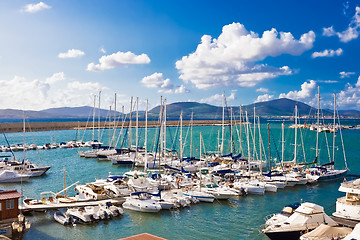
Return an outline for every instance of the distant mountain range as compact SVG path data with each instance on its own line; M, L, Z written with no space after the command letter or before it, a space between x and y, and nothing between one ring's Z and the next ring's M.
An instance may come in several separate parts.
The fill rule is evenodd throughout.
M295 105L297 104L300 117L315 117L317 113L317 109L310 106L304 103L284 98L247 105L241 107L243 114L247 111L250 118L253 114L255 105L256 115L266 118L285 118L293 116L294 114ZM191 119L192 113L194 119L205 119L210 120L217 119L221 119L223 108L204 103L192 102L175 102L177 103L168 104L166 108L166 114L169 119L178 120L182 111L183 115L183 119ZM54 108L38 111L26 111L26 119L87 119L92 120L93 116L93 107L87 106L81 107L70 107ZM8 109L0 110L0 119L14 119L22 119L24 114L22 110ZM360 118L360 111L354 110L343 110L338 112L342 117L353 118ZM234 115L238 117L240 113L240 106L227 106L225 112L226 119L229 119L231 110ZM101 109L95 109L95 118L97 119L99 115L99 111L102 119L109 118L110 115L109 110ZM160 106L157 106L149 111L148 116L149 119L157 119L160 110ZM322 110L321 114L330 118L333 114L330 110ZM145 111L141 111L139 114L140 119L144 119ZM116 116L122 116L122 113L117 112ZM111 115L114 115L112 111ZM133 116L135 117L135 112Z

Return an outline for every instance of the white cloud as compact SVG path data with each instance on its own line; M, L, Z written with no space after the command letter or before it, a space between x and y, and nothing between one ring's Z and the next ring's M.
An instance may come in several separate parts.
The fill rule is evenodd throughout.
M64 53L60 53L58 54L58 58L75 58L80 57L86 54L84 53L86 52L84 52L80 50L74 49L69 49L68 51Z
M155 72L155 73L149 76L144 77L141 81L141 82L145 87L150 88L154 88L158 90L158 92L163 93L171 94L173 93L178 94L185 93L189 92L184 85L182 85L174 89L174 85L172 84L170 79L168 78L165 79L162 73L159 73Z
M334 80L317 80L318 83L326 83L330 84L334 83L338 83L340 81Z
M204 98L199 101L202 103L206 103L214 105L218 105L218 106L222 105L223 99L223 95L221 94L216 94L206 98ZM236 91L232 90L234 91L231 91L230 95L226 97L226 100L229 101L235 100L236 96Z
M279 98L287 98L295 100L303 100L314 96L313 91L316 87L316 82L313 80L308 81L310 82L304 82L301 86L301 90L299 91L291 91L286 94L285 93L281 93L279 96Z
M179 87L174 90L174 92L175 94L188 93L189 91L184 85L180 85Z
M355 74L355 72L345 72L343 71L338 74L340 74L340 78L349 78L350 76Z
M99 64L89 63L87 69L89 71L102 71L115 68L116 67L125 65L136 64L146 64L150 63L150 59L146 54L136 55L130 51L126 52L120 52L119 50L119 52L108 55L102 56L99 60Z
M264 60L267 57L276 57L283 54L300 55L305 51L311 49L315 40L315 33L311 31L302 35L300 40L296 40L291 33L282 32L278 33L276 29L272 29L263 33L260 38L256 33L247 31L243 25L239 23L232 23L223 27L222 32L217 39L205 34L201 39L201 43L197 47L195 52L183 57L176 62L176 67L180 73L180 77L185 83L192 82L198 89L205 89L234 86L249 87L254 86L260 82L282 75L289 75L293 73L287 65L279 68L269 66L265 64L256 64L256 62Z
M53 84L60 81L64 81L66 78L65 79L65 74L62 72L57 72L59 73L55 73L50 77L45 80L45 83L52 84Z
M270 91L266 88L260 88L256 89L256 92L268 93Z
M341 32L336 32L333 27L333 26L327 28L323 28L323 35L326 36L338 36L341 42L345 42L345 43L358 38L360 31L360 7L356 7L355 10L355 14L352 19L347 29Z
M338 56L342 55L343 51L340 47L339 49L335 50L329 49L325 49L324 51L320 52L315 52L312 54L312 58L323 57L329 57Z
M48 5L43 2L40 2L36 4L29 4L25 5L25 7L23 9L24 12L33 13L35 13L46 9L50 9L52 7Z
M337 103L339 107L339 108L348 109L355 109L360 110L359 105L360 107L360 75L357 82L354 87L352 85L348 83L345 90L341 91L337 96Z
M87 105L91 105L92 99L84 96L90 96L93 92L97 92L99 90L106 90L107 88L96 82L82 82L76 81L70 82L62 71L42 80L37 79L29 80L23 77L16 76L12 79L8 80L0 80L0 94L3 98L2 102L2 108L12 108L28 110L39 110L47 108L68 106L69 107L74 107ZM58 85L54 85L60 81L64 84Z
M274 98L274 95L265 94L263 95L259 95L255 101L254 101L255 103L259 102L263 102L271 100Z
M164 77L162 73L159 73L155 72L155 73L149 76L144 77L141 81L147 88L158 88L169 89L173 88L173 85L171 84L171 80L167 78L168 79L164 79Z

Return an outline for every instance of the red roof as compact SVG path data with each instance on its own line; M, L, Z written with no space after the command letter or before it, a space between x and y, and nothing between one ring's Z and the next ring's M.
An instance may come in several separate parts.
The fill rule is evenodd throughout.
M0 200L16 199L17 198L23 197L23 195L21 195L21 194L16 191L18 190L3 190L5 191L0 191Z
M140 234L124 238L120 239L121 240L166 240L166 239L159 237L146 233L141 233L143 234Z

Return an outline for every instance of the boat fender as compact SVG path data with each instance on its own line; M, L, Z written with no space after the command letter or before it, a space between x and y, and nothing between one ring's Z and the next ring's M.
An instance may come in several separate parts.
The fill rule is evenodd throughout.
M77 188L75 186L74 191L77 191Z

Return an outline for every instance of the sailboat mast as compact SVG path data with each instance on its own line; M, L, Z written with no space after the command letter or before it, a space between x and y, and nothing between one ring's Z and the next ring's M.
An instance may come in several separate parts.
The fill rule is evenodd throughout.
M271 150L270 135L270 126L268 122L267 126L268 130L268 145L269 159L269 168L270 168L269 170L271 171Z
M232 107L230 109L230 145L231 153L233 153L233 120L232 122L233 118Z
M180 117L180 140L179 138L180 142L180 150L179 148L180 152L180 161L182 161L183 157L183 148L182 133L182 129L183 123L182 118L183 112L181 112Z
M163 146L164 151L164 155L166 151L166 126L167 122L166 124L167 117L165 116L167 116L166 109L167 111L166 107L167 101L165 97L164 102L164 114L163 118L164 116L163 126L164 124L163 129L164 127L163 136L164 141L163 139L164 148Z
M263 163L262 158L262 141L260 127L260 118L258 115L258 124L259 140L259 150L260 158L259 156L260 160L260 164L259 169L260 167L260 172L262 175L262 161Z
M65 198L66 196L66 178L65 171L66 173L65 169L65 165L64 168L64 190L65 188L64 193Z
M93 124L92 139L94 143L95 137L95 113L96 109L95 111L96 107L96 95L94 95L94 99L93 114Z
M101 125L100 118L101 117L100 114L101 116L100 103L101 91L99 91L99 95L98 108L98 141L100 141L100 129Z
M333 121L333 160L332 160L335 164L335 144L336 130L335 126L336 122L336 93L334 93L334 106ZM332 166L334 166L333 164Z
M283 166L284 154L284 122L282 122L282 142L281 140L282 146L282 150L281 163Z
M129 122L128 133L128 146L129 150L131 148L132 138L131 128L132 126L131 127L132 123L132 111L133 97L131 97L130 104Z
M255 102L254 104L254 114L253 119L254 117L253 129L254 133L253 138L253 158L255 161L256 147L255 141L256 139L256 113Z
M294 158L293 160L295 164L297 160L297 136L298 120L297 122L298 118L298 113L297 104L295 104L295 135L294 139L295 137L294 142Z
M138 107L139 99L137 96L136 102L137 106L136 104L136 155L134 156L137 156L138 150Z
M223 151L224 149L224 126L225 110L225 93L223 92L222 110L222 132L221 145L220 152L221 150L221 155L225 154L224 153Z
M148 114L148 98L146 101L145 121L145 139L144 143L145 151L145 159L144 170L146 173L148 160L147 143L147 136Z
M249 125L247 111L245 111L246 119L246 127L247 139L248 155L248 171L250 171L250 162L251 158L250 154L251 156L250 151L250 145L249 130Z
M242 105L240 105L240 126L239 141L239 150L241 154L243 152L242 145Z
M25 111L23 111L23 162L25 165L25 156L26 148L25 133ZM22 169L25 170L25 169L26 168Z
M318 85L318 104L317 119L317 126L316 131L317 129L316 142L316 159L318 158L319 146L319 129L320 125L319 127L320 111L320 89ZM316 164L317 166L317 163Z
M192 143L193 129L193 111L191 115L191 120L190 125L191 123L190 130L190 160L192 156Z

